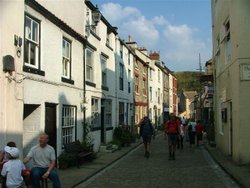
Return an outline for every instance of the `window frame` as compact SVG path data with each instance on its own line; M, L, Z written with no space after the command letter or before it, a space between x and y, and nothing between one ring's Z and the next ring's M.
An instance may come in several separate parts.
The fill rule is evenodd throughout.
M62 108L62 118L61 135L62 145L75 141L76 135L76 131L77 113L77 108L76 106L68 105L63 105ZM64 131L71 132L66 135L64 135ZM65 123L66 121L66 124L70 123L68 124L70 125L65 125ZM66 118L68 118L67 123L66 120ZM68 112L65 111L68 110ZM71 123L72 122L74 123Z
M107 58L106 58L102 56L101 57L101 64L102 76L101 74L102 78L102 86L107 87L108 85L107 86L108 81L107 76L108 76L107 71Z
M85 54L86 68L85 72L86 78L85 76L86 80L87 81L94 83L94 51L89 48L86 48ZM88 64L88 53L92 54L91 55L91 59L89 60L90 64ZM89 71L90 71L89 75L90 77L88 78L88 68L89 66Z
M31 15L27 13L25 13L24 18L24 50L23 54L24 58L23 69L24 72L31 72L29 73L37 74L43 76L45 75L45 72L41 70L41 64L40 59L41 49L40 51L41 43L41 34L40 36L41 30L41 21ZM37 31L36 51L35 59L35 65L29 64L31 63L26 62L26 58L30 59L29 58L27 54L28 53L28 48L29 48L27 44L34 43L30 39L26 38L27 33L26 29L27 19L31 20L32 22L37 23L38 26ZM32 32L31 30L30 32Z
M99 111L100 102L99 98L95 97L92 97L91 100L91 126L97 128L95 127L100 127L100 109Z
M70 40L69 40L65 37L63 37L62 42L62 77L67 79L71 79L71 68L72 64L71 57L72 44ZM67 45L68 43L68 51L67 53L69 57L66 57L64 53L64 41ZM66 68L69 70L65 71L68 73L65 75L64 66L64 61L65 63L64 59L65 60L67 61L66 64L67 62Z
M123 91L124 89L124 66L121 62L119 65L119 89Z

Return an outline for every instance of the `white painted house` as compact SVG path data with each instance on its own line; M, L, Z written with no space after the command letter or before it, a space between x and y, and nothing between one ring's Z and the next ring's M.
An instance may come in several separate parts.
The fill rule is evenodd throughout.
M72 2L66 1L59 4L52 1L25 1L24 22L24 52L23 73L25 77L23 82L24 86L24 90L23 94L24 98L23 123L23 143L24 153L26 154L32 145L37 143L37 137L40 131L44 131L50 136L49 144L53 146L59 155L63 148L63 144L83 139L83 130L82 126L83 116L81 106L84 90L83 78L84 64L84 47L87 42L84 36L83 23L85 16L83 11L85 6L84 2L77 0ZM64 14L60 13L63 8ZM69 9L64 7L72 7ZM71 15L70 18L66 15Z
M124 125L129 127L131 129L135 128L134 127L134 53L128 45L121 38L117 37L116 42L116 51L115 55L116 59L116 78L115 76L116 83L116 112L118 113L116 117L115 126L120 126Z

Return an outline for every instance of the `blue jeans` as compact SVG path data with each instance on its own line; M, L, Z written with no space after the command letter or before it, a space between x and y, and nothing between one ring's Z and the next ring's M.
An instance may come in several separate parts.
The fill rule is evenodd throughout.
M42 178L43 174L47 172L48 168L34 167L33 167L31 171L32 183L34 188L40 188L40 179ZM58 176L55 170L53 169L50 173L48 177L52 182L53 184L53 188L61 188L60 181Z

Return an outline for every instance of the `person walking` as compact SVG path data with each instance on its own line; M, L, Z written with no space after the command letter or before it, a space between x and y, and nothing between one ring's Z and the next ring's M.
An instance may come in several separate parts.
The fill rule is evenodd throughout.
M198 119L197 124L195 128L196 130L196 135L197 141L196 144L198 148L199 146L199 145L202 140L203 130L204 132L204 127L200 120L199 121Z
M23 182L22 172L25 168L25 167L23 163L19 158L18 160L19 154L19 150L17 149L19 148L6 146L5 149L5 151L8 155L8 161L4 163L1 173L2 176L6 178L6 187L9 188L14 188L21 187Z
M47 144L48 140L49 139L47 134L42 132L39 136L39 144L35 146L33 146L23 161L25 165L30 159L33 159L33 167L31 170L31 175L33 187L38 188L40 188L40 180L41 178L45 179L49 178L53 183L53 188L59 188L61 187L59 178L57 173L54 168L56 163L55 151L53 147Z
M145 116L142 120L140 124L140 136L142 137L144 146L144 156L147 158L149 158L150 154L150 148L151 140L153 133L154 129L151 122L147 116Z
M195 132L196 122L192 119L193 120L189 121L188 126L188 131L189 137L190 147L193 148L195 144L195 138L196 130Z
M175 155L177 140L178 139L178 135L180 132L180 127L179 122L176 118L176 117L172 112L170 115L170 120L168 121L167 122L165 126L165 131L168 136L168 140L169 154L169 160L175 160Z
M181 125L180 123L180 132L179 137L180 145L180 149L183 149L183 142L185 135L185 128L182 123Z

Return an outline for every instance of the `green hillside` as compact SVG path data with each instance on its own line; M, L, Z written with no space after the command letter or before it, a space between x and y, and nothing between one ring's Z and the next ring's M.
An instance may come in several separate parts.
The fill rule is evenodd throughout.
M199 91L200 87L200 84L199 79L200 73L198 72L175 72L174 75L176 76L177 80L177 90L178 95L180 94L182 90L189 91L195 91L193 90Z

